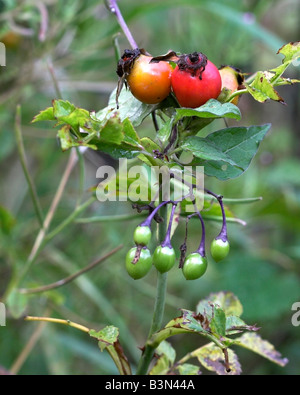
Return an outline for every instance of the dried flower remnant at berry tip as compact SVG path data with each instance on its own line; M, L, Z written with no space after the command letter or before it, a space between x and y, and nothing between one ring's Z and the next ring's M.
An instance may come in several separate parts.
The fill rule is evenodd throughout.
M192 76L199 74L199 79L202 80L202 74L205 70L207 63L207 56L200 52L194 52L190 54L185 54L181 55L177 64L179 69L181 70L188 71L190 72Z

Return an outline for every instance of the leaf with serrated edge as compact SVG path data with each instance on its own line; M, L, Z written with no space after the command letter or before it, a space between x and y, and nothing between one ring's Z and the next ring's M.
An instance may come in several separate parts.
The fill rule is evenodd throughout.
M49 107L42 111L33 118L32 123L38 122L41 121L55 121L56 119L54 115L53 107Z
M98 332L94 330L90 330L89 334L91 337L96 338L99 342L103 343L103 347L102 352L107 346L112 345L118 340L119 334L119 329L111 325L107 326Z
M235 339L235 344L242 347L249 349L249 350L258 354L279 365L283 367L289 362L287 358L282 358L281 354L276 350L272 344L267 341L262 339L258 334L254 333L245 333L240 337Z
M94 330L90 330L89 333L90 336L97 339L100 350L103 351L106 349L115 363L119 371L123 375L131 375L131 369L128 360L123 351L118 339L119 335L119 329L111 325L107 326L98 332Z
M269 99L283 103L285 103L283 99L274 88L272 84L268 79L268 74L263 72L258 72L254 80L250 85L246 84L245 85L245 86L250 94L254 97L254 99L260 102L264 102Z
M295 60L300 57L300 43L299 41L297 42L292 42L285 45L279 49L277 53L280 54L284 55L283 63L291 62L294 60Z

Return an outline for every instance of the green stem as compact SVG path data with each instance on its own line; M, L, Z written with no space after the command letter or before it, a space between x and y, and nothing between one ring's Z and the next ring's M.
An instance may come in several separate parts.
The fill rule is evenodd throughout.
M43 227L43 214L40 205L36 190L28 169L23 141L21 127L21 107L22 106L18 105L16 110L15 125L15 134L17 146L18 151L22 168L28 185L31 197L37 217L41 227Z
M85 223L83 224L91 223L112 222L126 221L127 220L140 219L146 217L146 213L141 213L135 214L130 213L130 214L111 215L103 216L97 216L85 218L78 218L75 223Z
M165 301L167 285L167 273L163 273L157 272L157 281L156 296L153 316L151 325L147 340L149 340L154 333L161 329L162 324L165 305ZM147 344L139 362L136 373L138 375L146 375L148 371L149 367L155 351L155 347ZM161 242L164 240L168 223L167 218L167 206L163 206L161 210L161 214L164 219L163 223L159 225L159 241Z
M253 198L224 198L222 199L224 203L229 204L247 204L261 201L264 199L261 197L255 197ZM212 198L211 196L207 195L205 195L204 198L206 200L211 200Z

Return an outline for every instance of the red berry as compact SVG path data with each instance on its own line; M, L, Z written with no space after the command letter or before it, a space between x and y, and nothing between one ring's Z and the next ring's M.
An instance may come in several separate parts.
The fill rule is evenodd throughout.
M171 82L173 91L179 103L183 107L196 108L206 103L210 99L217 99L221 91L222 83L221 77L218 68L211 62L207 58L204 54L195 52L195 53L181 56L175 69L172 74Z

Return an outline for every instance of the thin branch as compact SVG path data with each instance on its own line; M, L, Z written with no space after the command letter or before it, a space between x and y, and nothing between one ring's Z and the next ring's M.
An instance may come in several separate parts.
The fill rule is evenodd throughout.
M23 294L27 294L40 293L55 289L65 285L73 281L80 276L85 273L86 273L91 270L114 254L118 251L124 246L122 244L114 249L103 256L99 258L84 268L77 272L65 278L51 284L35 288L27 289L20 289L19 292Z
M50 207L43 224L42 228L39 232L37 236L34 244L30 254L22 272L18 280L18 284L21 282L31 268L41 249L45 240L46 234L48 230L52 220L55 212L63 194L66 185L72 171L77 161L76 151L72 150L66 167L57 190Z
M27 316L23 319L26 321L38 321L43 322L56 323L72 327L86 333L90 333L90 329L84 326L73 322L68 320L58 319L47 317L39 317Z
M40 25L39 36L39 40L42 42L44 42L46 38L46 34L48 29L48 11L46 5L42 2L38 2L36 5L40 13L41 18Z
M58 81L55 75L53 64L48 61L47 62L47 67L51 77L53 83L57 98L60 99L62 99L62 93L59 86Z
M116 17L119 24L132 48L133 49L139 48L131 33L125 21L117 4L117 0L107 0L106 2L109 9Z

